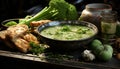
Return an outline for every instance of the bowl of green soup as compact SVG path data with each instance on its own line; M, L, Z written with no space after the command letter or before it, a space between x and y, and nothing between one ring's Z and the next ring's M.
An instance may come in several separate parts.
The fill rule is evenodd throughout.
M51 49L53 49L57 51L69 51L78 50L82 50L80 49L85 47L83 46L85 46L91 42L95 37L97 35L98 31L97 27L93 24L88 22L82 21L78 21L74 20L76 21L53 21L42 25L37 28L38 35L40 36L40 40L44 43L48 44L49 45Z

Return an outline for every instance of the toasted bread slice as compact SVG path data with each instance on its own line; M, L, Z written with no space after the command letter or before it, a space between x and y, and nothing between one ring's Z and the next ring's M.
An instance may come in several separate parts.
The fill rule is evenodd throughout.
M33 42L38 44L39 42L37 38L37 36L36 38L33 34L29 33L27 35L26 33L23 37L23 39L24 39L29 42Z
M7 29L8 33L7 31L8 34L7 35L12 39L17 37L22 36L26 33L27 33L29 29L27 25L22 24L18 24L18 25L11 26Z
M2 41L6 39L7 31L5 29L4 31L0 31L0 41Z
M14 49L15 46L13 42L12 43L8 37L7 39L7 32L9 31L5 30L2 30L4 31L0 31L0 41L2 42L7 46L13 49Z
M22 52L26 53L29 49L30 48L29 43L29 42L21 38L14 38L16 39L12 39L12 43L13 41L16 47L16 49L17 49Z
M37 26L42 25L46 23L51 22L51 20L42 20L38 21L32 21L30 24L31 27L39 27Z
M29 52L27 51L31 48L30 47L29 43L32 42L38 43L40 42L36 39L38 38L36 37L32 34L28 32L29 30L28 26L23 24L17 24L19 25L10 26L7 30L3 31L0 32L0 40L4 42L8 47L19 50L21 52L25 52L23 53Z

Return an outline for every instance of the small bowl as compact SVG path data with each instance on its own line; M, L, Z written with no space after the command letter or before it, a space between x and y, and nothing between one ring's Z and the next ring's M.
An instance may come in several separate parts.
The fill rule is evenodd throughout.
M82 50L80 49L84 48L84 46L91 42L95 37L97 35L98 31L97 27L93 24L88 22L82 21L53 21L42 25L37 28L37 32L39 36L41 41L44 43L45 43L50 46L50 48L56 51L61 51L62 52L67 51L70 52L68 51ZM74 40L60 40L44 37L46 36L41 35L41 33L40 32L44 29L48 27L62 25L62 24L75 25L82 26L80 25L85 26L86 26L94 30L94 34L90 37L82 39Z
M11 21L13 21L17 23L19 23L19 19L21 18L16 18L14 19L8 19L1 22L2 29L4 30L8 28L10 26L6 26L5 24Z

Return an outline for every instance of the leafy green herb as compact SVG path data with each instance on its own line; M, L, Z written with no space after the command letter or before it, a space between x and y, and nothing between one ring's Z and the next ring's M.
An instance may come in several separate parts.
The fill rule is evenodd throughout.
M62 27L61 31L68 32L66 31L71 31L70 27L66 25Z
M36 44L33 42L28 43L30 44L31 48L29 51L36 55L40 54L45 52L46 46L45 48L44 44Z

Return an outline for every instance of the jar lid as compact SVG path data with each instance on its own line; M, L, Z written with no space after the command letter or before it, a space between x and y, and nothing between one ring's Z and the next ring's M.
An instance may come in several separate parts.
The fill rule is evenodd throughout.
M112 6L108 4L100 3L89 3L91 4L87 4L86 7L87 9L96 10L104 10L102 9L112 10Z

